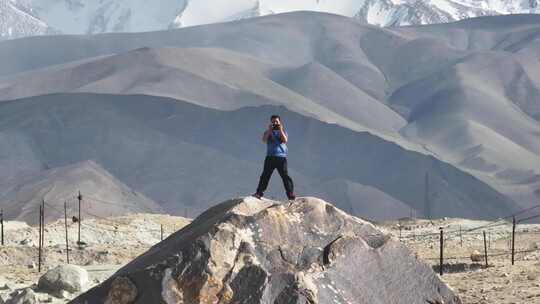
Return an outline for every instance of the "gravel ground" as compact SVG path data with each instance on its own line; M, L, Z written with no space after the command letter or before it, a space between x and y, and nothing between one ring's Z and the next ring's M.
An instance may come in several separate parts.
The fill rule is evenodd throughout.
M516 227L515 251L519 252L515 256L515 264L511 266L511 238L512 224L504 221L496 222L475 221L460 219L447 219L434 221L417 220L413 221L388 222L384 223L385 229L399 239L400 231L398 224L401 224L401 240L411 248L418 256L432 265L438 271L439 258L440 252L439 227L443 227L445 240L443 254L445 259L442 279L457 292L465 304L540 304L540 224L521 224ZM486 231L486 244L488 248L488 267L485 268L483 231ZM473 254L481 259L477 262L473 262L471 258Z
M444 250L445 262L443 280L459 294L465 304L540 304L540 224L525 224L517 226L515 265L512 266L509 253L511 246L511 223L478 221L459 219L431 220L407 220L379 223L383 230L392 234L410 247L419 257L432 265L438 272L439 254L439 227L443 227L445 234ZM147 250L161 240L161 226L163 225L165 237L189 223L189 219L164 215L144 214L135 214L127 216L103 219L92 219L84 220L81 232L81 240L85 242L86 247L76 247L78 223L68 223L68 232L70 247L70 259L72 264L80 265L88 270L92 286L100 283L125 264ZM63 221L57 221L46 226L43 268L40 274L37 269L37 257L38 229L19 222L6 222L5 235L6 246L0 247L0 296L6 299L13 290L35 286L40 276L48 269L60 264L66 263L65 248L65 230ZM39 301L53 303L65 303L76 295L70 295L67 299L60 299L38 292ZM483 231L486 231L486 242L488 246L488 268L483 257ZM474 262L470 259L473 253L480 256L480 261Z
M165 238L189 223L189 219L165 215L145 214L133 214L126 216L102 219L93 219L83 220L81 227L81 239L86 245L82 247L77 247L78 231L78 223L68 222L68 236L70 247L70 263L84 267L89 273L91 284L88 288L102 282L122 266L144 252L161 240L161 226L163 226L163 237ZM38 228L29 226L20 222L5 222L5 246L0 246L0 295L5 301L14 290L30 287L35 287L41 275L45 273L47 269L66 263L65 232L65 221L57 221L45 226L45 247L43 251L43 264L41 272L38 272ZM71 295L64 299L59 299L44 293L37 293L40 302L55 303L65 303L77 295Z

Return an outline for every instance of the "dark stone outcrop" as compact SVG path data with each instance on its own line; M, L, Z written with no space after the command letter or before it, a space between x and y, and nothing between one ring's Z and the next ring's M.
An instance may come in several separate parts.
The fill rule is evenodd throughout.
M300 198L292 204L247 197L228 201L209 209L187 226L155 246L120 270L107 281L75 299L70 303L168 303L230 303L313 304L317 303L414 304L436 303L461 304L460 299L443 283L426 263L417 259L409 249L379 230L370 223L349 215L329 204L316 198Z

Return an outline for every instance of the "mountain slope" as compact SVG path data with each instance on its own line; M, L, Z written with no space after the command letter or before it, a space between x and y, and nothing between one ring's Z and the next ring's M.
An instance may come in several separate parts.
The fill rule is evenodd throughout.
M346 180L330 180L319 184L311 186L312 190L311 194L331 202L337 207L350 214L356 214L371 220L380 220L386 218L398 219L410 216L412 212L417 212L416 209L394 198L375 187L364 185ZM420 211L425 214L426 211Z
M124 54L110 56L80 63L73 63L65 67L58 67L20 75L12 79L0 80L0 100L6 100L39 95L64 92L84 92L114 94L142 94L167 97L189 101L195 104L222 110L229 110L266 104L285 105L290 109L312 116L324 121L338 123L355 130L366 130L387 134L397 134L398 130L405 125L405 120L387 106L369 96L332 71L319 64L312 69L302 69L298 71L286 71L279 77L275 71L276 65L261 62L252 57L222 49L208 48L164 48L156 49L142 48ZM343 100L339 103L334 102L335 98ZM311 90L318 86L319 91Z
M391 205L399 205L398 200L424 215L427 207L424 201L426 171L430 176L430 207L433 216L496 217L506 215L515 209L515 203L476 178L430 156L407 150L394 143L365 132L358 132L333 124L329 124L277 106L244 107L233 111L217 110L167 98L137 95L102 95L78 93L47 95L6 102L0 105L0 132L7 129L16 129L32 140L41 153L39 161L54 167L90 159L94 159L132 188L145 193L163 206L169 213L182 214L186 206L194 213L208 207L205 203L207 199L221 199L230 195L254 192L264 157L264 147L260 142L260 135L270 114L278 113L283 117L291 139L289 161L292 175L299 193L325 192L331 200L344 199L349 202L357 200L362 191L336 192L332 189L316 189L321 182L343 180L376 188L394 198L394 202L385 198ZM275 175L268 196L283 195L280 179Z
M533 100L540 96L537 84L540 78L534 79L525 70L520 62L511 56L504 56L498 53L483 53L471 55L454 66L444 69L429 77L410 83L396 91L390 99L391 104L405 114L409 123L401 132L406 137L429 146L436 154L444 154L455 163L487 181L497 179L493 184L502 191L508 184L535 183L537 173L533 169L540 165L538 156L540 152L539 125L535 112Z
M76 197L81 190L83 196L83 217L106 216L140 212L153 213L163 212L162 208L153 201L141 194L132 190L111 175L99 165L92 161L85 161L43 171L36 174L0 182L0 206L4 211L4 215L7 219L24 221L31 224L37 224L39 206L44 199L46 204L45 221L49 222L63 217L64 202L67 202L70 214L77 214L78 206Z

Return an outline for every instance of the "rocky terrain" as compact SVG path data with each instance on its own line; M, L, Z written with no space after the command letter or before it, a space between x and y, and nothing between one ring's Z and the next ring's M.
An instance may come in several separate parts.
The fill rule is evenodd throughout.
M124 264L133 259L161 240L161 226L163 225L165 237L189 223L189 219L164 215L144 214L133 214L119 217L112 217L105 219L84 219L81 228L81 241L86 244L81 247L77 246L78 230L78 224L69 222L68 233L70 248L70 264L82 266L89 273L89 284L85 286L85 290L103 281ZM42 275L48 270L60 265L66 265L65 229L63 220L47 224L45 231L42 272L38 273L38 229L21 222L5 222L5 246L0 246L0 297L5 300L16 290L35 286ZM64 303L76 295L67 293L60 299L47 293L36 290L38 299L43 302L52 301L56 303Z
M446 232L444 274L441 278L461 299L464 304L498 304L521 303L533 304L540 303L540 225L536 224L517 224L516 252L515 266L511 266L509 251L511 223L503 221L494 222L457 219L434 220L408 219L374 223L382 232L391 234L393 239L401 242L412 250L418 257L437 269L439 261L439 227L443 227ZM149 214L137 214L121 217L115 217L98 220L90 219L84 222L81 239L88 244L84 249L79 249L75 246L77 239L77 225L70 223L69 228L71 263L82 266L88 273L90 283L87 288L106 281L112 274L159 242L161 237L160 225L163 224L165 237L178 230L190 221L183 218ZM49 269L65 264L64 230L63 221L47 224L45 239L44 269L39 274L37 270L37 229L20 222L6 222L6 246L0 248L0 295L5 301L13 291L30 287L36 289L39 278ZM48 293L37 291L37 298L43 302L66 303L77 295L64 293L64 299ZM485 229L487 235L489 267L484 269L482 233ZM476 255L480 258L474 263L471 259L471 254ZM294 256L285 250L284 255L290 257ZM284 205L282 210L291 206Z

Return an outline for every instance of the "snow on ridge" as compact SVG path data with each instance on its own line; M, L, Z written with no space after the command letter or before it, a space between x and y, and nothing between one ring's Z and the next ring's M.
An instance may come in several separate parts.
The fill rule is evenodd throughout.
M17 0L0 0L0 39L11 38L16 38L26 36L43 35L50 31L50 30L46 23L32 15L30 8L21 3L17 2Z
M65 34L91 34L109 32L143 32L229 21L266 15L304 10L331 13L355 18L368 23L383 26L393 26L441 23L461 20L467 18L489 15L525 13L540 13L537 0L524 1L518 0L294 0L238 0L234 1L222 0L163 0L150 5L144 0L104 0L100 1L82 0L57 1L45 0L0 0L0 36L12 38L50 33L52 29Z

